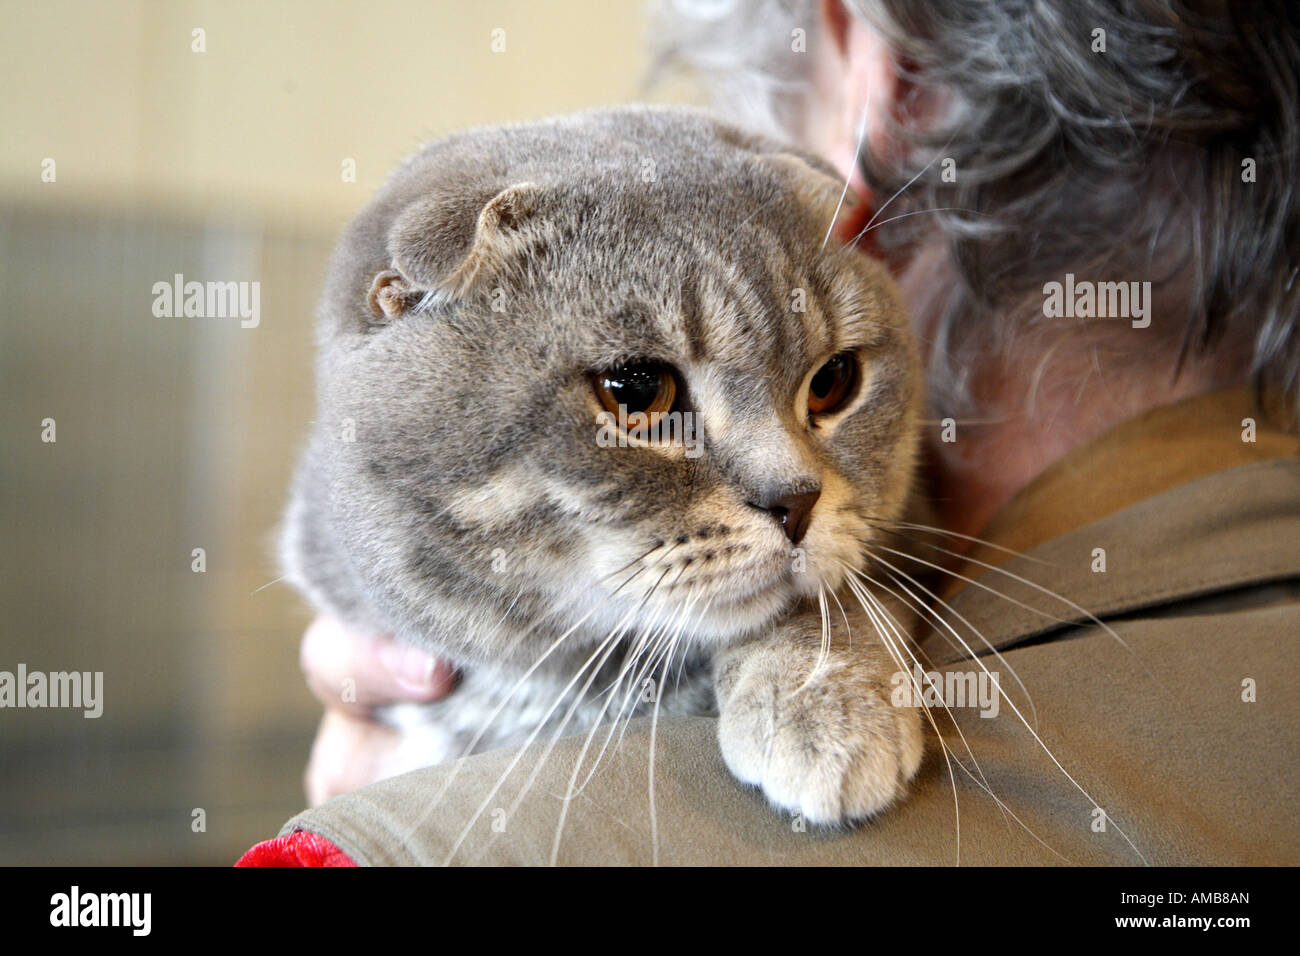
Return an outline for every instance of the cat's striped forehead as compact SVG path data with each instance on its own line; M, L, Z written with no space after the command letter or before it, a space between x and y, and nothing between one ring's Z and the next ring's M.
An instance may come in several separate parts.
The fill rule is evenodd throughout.
M768 385L785 388L839 350L877 346L900 331L892 325L898 310L885 300L887 283L878 269L834 244L821 247L830 211L806 207L792 193L773 204L771 190L753 192L734 185L724 194L705 192L701 183L665 183L650 204L640 195L633 211L606 200L597 211L575 202L571 210L560 209L541 256L533 255L521 282L530 289L531 311L549 322L561 341L570 342L586 364L599 367L630 359L656 359L684 369L710 367L754 375ZM569 243L552 241L567 234Z
M709 373L736 406L768 404L793 394L811 371L842 350L876 350L897 333L886 322L887 306L875 301L871 289L841 277L828 277L782 268L753 269L715 263L710 268L689 271L675 278L676 298L626 307L605 321L605 334L616 341L622 335L628 344L627 354L669 362L689 376Z
M662 315L664 325L691 362L718 361L735 365L758 355L782 355L789 357L832 348L835 334L835 318L830 314L826 280L820 268L811 270L795 269L789 253L772 235L757 232L748 237L743 249L723 256L700 249L700 267L689 270L680 278L678 308Z

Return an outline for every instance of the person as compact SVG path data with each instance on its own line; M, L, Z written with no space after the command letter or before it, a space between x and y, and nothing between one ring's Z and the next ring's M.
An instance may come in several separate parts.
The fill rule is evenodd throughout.
M372 719L375 705L455 694L449 665L378 635L352 635L330 620L316 620L302 641L302 668L325 709L306 778L310 803L365 789L291 821L285 831L313 830L365 862L434 862L470 852L482 861L543 861L554 844L559 862L953 862L1165 862L1300 863L1300 829L1287 808L1300 782L1293 753L1300 714L1277 676L1297 673L1300 602L1300 474L1294 428L1300 357L1296 170L1300 147L1300 14L1286 2L1050 0L989 4L973 0L834 0L724 4L664 3L656 20L661 63L693 67L715 89L718 109L811 147L834 161L861 200L837 227L841 238L891 262L924 349L931 406L925 481L950 553L977 537L940 594L1002 654L996 661L1025 688L1015 721L954 715L907 800L857 832L813 839L726 778L707 717L631 728L619 755L566 810L565 841L551 840L573 753L564 741L511 816L514 838L491 839L471 813L509 764L510 754L479 755L453 775L439 767L382 783L398 732ZM945 653L940 626L921 645L937 668L972 667L968 655ZM653 825L647 821L645 767L653 744L659 785ZM345 680L356 681L357 703L342 702ZM436 810L415 794L444 793Z

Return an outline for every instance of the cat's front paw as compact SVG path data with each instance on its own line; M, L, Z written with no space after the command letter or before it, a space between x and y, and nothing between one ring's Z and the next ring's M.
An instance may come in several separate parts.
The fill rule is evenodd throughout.
M725 763L740 781L758 786L780 808L801 814L808 823L827 825L848 824L877 813L900 797L922 762L923 744L919 709L892 704L890 678L895 668L879 654L832 650L815 672L820 646L804 636L729 651L717 664L716 683L719 711L719 739Z

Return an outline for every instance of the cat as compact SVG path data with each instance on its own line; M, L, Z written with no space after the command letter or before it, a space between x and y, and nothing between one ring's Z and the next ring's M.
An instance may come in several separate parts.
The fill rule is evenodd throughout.
M898 653L912 620L906 608L853 574L881 523L901 518L911 498L922 396L917 352L897 293L884 266L828 238L846 190L824 160L691 109L636 106L466 132L432 142L402 166L344 232L329 268L318 321L318 415L294 483L281 538L286 575L316 606L364 632L388 632L461 666L458 689L420 712L419 765L597 725L633 714L718 714L720 752L734 776L813 824L851 824L899 800L922 760L921 715L890 703L890 676L911 666ZM694 428L663 433L656 426L684 420Z

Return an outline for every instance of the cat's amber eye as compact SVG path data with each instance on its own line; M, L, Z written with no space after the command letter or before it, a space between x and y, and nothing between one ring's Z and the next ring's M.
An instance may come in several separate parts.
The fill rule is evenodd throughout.
M593 383L597 397L606 410L619 417L621 426L634 431L643 426L654 426L660 416L672 410L677 400L678 387L676 374L671 367L658 363L640 362L627 364L593 376Z
M852 395L857 376L857 360L851 352L843 352L834 356L823 365L813 376L809 386L808 401L808 408L811 415L822 415L834 412L844 405Z

